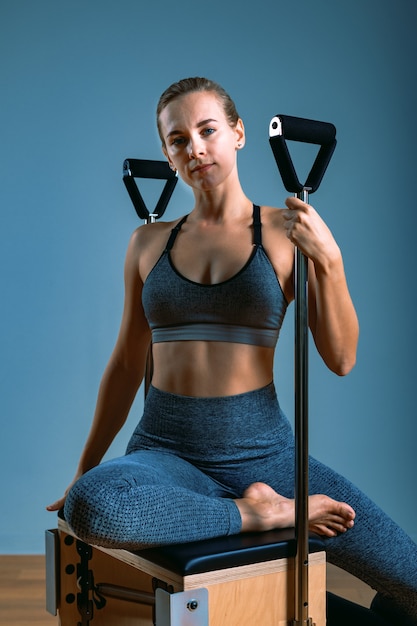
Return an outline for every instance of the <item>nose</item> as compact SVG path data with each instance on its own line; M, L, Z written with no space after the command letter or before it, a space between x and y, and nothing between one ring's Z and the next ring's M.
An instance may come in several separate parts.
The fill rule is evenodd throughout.
M204 143L200 135L190 138L188 146L188 152L190 160L198 157L204 154L205 150Z

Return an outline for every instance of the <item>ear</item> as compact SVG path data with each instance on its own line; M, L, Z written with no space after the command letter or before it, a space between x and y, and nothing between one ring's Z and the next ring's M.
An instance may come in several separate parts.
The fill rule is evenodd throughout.
M172 161L169 156L165 146L163 143L162 147L162 151L168 162L170 168L174 171L176 171L176 169Z
M236 141L236 145L237 149L242 149L245 144L245 132L244 125L242 119L239 118L236 124L235 129Z

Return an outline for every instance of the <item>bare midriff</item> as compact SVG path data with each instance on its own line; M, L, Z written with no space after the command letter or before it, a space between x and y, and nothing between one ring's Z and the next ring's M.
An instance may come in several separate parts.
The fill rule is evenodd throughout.
M197 397L216 397L234 395L262 388L270 383L273 377L273 361L274 349L237 343L197 341L158 342L153 345L154 370L152 384L160 390L176 394Z

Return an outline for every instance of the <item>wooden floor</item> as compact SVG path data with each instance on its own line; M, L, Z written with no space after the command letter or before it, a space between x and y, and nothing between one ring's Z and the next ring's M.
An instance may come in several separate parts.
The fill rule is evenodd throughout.
M45 609L45 569L44 565L45 559L43 555L18 556L0 555L0 624L6 626L57 625L57 618L47 613Z
M37 624L42 626L57 625L58 619L45 611L45 578L44 559L43 555L16 556L0 555L0 625L5 626L32 626ZM328 564L328 590L364 606L368 606L374 594L372 590L361 582L335 567Z

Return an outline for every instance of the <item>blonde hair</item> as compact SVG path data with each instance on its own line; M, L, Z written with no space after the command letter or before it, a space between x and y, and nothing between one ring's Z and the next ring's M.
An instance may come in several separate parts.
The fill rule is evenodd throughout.
M231 127L236 126L239 116L234 102L227 92L217 83L209 79L202 77L193 77L183 79L170 85L163 93L159 99L156 112L158 132L163 146L165 144L160 124L160 114L167 105L175 99L193 92L213 92L222 103L225 115Z

